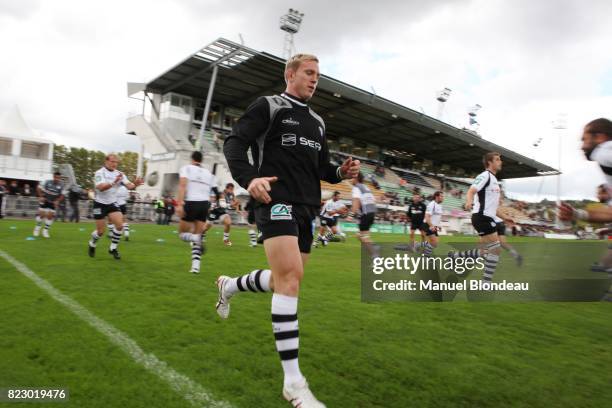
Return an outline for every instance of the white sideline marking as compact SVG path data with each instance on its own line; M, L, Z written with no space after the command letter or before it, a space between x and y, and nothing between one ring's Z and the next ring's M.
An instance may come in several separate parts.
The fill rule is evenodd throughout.
M211 393L203 387L186 376L179 373L152 354L147 354L139 347L137 343L122 332L103 320L99 318L71 298L62 293L26 266L4 251L0 250L0 256L13 265L18 271L31 280L39 287L45 291L54 299L65 306L72 312L108 338L113 343L130 356L137 363L166 382L174 391L181 395L194 406L202 407L232 408L231 404L213 399Z

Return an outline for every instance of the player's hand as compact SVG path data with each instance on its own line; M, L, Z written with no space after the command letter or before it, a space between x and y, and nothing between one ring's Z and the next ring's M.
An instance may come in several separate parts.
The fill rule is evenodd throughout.
M467 211L471 211L473 206L473 203L471 202L466 202L464 206L464 209Z
M175 212L178 217L182 219L184 216L184 208L182 204L178 204L175 208Z
M340 173L342 177L346 179L356 178L360 170L360 160L353 160L352 157L348 157L343 163L340 168Z
M271 198L269 194L268 194L271 190L271 184L277 181L279 177L260 177L252 180L249 185L247 190L251 196L261 203L267 204L271 202Z
M588 219L589 213L584 210L578 210L566 203L561 203L557 209L559 214L559 218L563 221L571 221L579 219Z
M121 174L120 172L119 174L115 179L113 183L113 184L117 184L118 183L122 180L123 176L122 172Z
M136 187L144 184L144 179L141 177L137 177L134 181L134 183Z

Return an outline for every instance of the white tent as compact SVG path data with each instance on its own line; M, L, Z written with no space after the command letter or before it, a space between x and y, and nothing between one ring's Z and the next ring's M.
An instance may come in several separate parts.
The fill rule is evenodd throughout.
M14 106L0 115L0 137L43 143L54 143L50 140L46 140L39 137L38 133L28 126L23 117L17 105Z

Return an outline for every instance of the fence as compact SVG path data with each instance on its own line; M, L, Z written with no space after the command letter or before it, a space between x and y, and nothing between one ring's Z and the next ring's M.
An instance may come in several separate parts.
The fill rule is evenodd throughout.
M4 217L14 217L33 218L38 214L39 202L37 197L18 196L10 195L4 195L2 202L2 208L0 212ZM152 202L135 201L127 203L127 210L126 217L129 221L136 222L158 222L160 217L156 211ZM75 210L70 203L64 200L56 210L56 220L67 221L73 221L75 214ZM78 200L78 220L93 220L93 200ZM246 224L245 215L235 211L230 213L233 224L237 225ZM178 222L178 218L175 214L170 221L173 222Z

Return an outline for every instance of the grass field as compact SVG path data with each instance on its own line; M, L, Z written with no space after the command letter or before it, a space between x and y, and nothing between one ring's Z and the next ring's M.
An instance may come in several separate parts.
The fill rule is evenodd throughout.
M300 296L300 365L316 396L331 407L612 407L612 303L423 303L361 303L360 298L360 247L354 238L344 243L333 243L327 248L313 250ZM244 293L233 298L231 319L222 322L213 310L217 295L214 280L218 274L240 275L266 266L262 247L250 248L245 228L232 230L233 248L222 246L220 226L211 230L200 276L189 274L190 248L178 240L173 226L133 225L132 241L119 244L123 259L115 262L105 251L108 240L100 241L97 258L88 258L85 245L94 224L53 224L51 239L25 240L31 233L32 222L0 220L0 249L17 259L64 294L130 337L142 348L206 389L214 399L225 401L235 407L288 407L281 395L282 374L271 331L269 294ZM92 407L190 407L190 403L161 379L134 362L132 358L0 257L0 387L68 387L71 401L50 406ZM389 235L374 235L375 240L392 242L405 238ZM5 406L39 406L22 402ZM540 241L521 238L526 244ZM450 249L442 244L441 253Z

